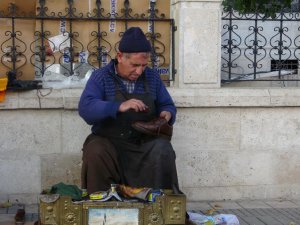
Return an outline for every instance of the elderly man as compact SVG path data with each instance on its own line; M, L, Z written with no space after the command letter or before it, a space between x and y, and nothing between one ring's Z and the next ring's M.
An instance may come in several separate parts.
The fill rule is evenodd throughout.
M120 42L116 58L112 60L108 65L93 72L85 87L79 102L79 114L92 128L92 133L87 137L83 147L82 186L90 194L97 191L107 191L112 184L123 184L133 187L143 187L178 190L178 184L175 160L175 153L169 139L165 138L159 127L154 131L155 126L159 126L162 120L166 121L165 126L173 125L177 113L173 101L156 71L147 67L151 50L151 45L140 28L131 26L124 34ZM136 121L150 122L149 127L145 122L145 127L131 126ZM160 118L159 122L152 122L156 118Z

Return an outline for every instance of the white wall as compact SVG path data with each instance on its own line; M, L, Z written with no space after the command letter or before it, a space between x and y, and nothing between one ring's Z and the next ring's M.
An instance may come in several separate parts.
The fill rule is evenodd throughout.
M205 200L240 199L275 198L300 198L300 180L298 174L300 167L300 90L286 89L260 89L254 92L250 89L214 89L192 90L169 88L178 108L178 115L174 130L172 142L177 155L177 166L180 185L190 201ZM0 178L0 199L8 198L31 203L37 201L37 196L42 190L60 182L80 185L81 147L90 129L79 116L76 109L82 89L64 90L65 91L54 90L48 96L40 97L41 110L39 104L39 99L35 91L26 92L26 99L23 92L18 94L9 92L5 102L0 104Z

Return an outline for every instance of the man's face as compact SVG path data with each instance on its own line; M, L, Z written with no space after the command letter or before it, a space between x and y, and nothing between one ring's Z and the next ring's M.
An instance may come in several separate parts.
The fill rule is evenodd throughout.
M117 58L118 62L117 69L119 75L124 78L131 81L137 80L140 77L148 63L149 57L149 55L145 53L124 53L118 52L117 54Z

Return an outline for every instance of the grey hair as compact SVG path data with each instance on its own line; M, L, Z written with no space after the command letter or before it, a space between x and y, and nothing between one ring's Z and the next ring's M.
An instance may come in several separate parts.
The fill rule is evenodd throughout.
M123 53L124 57L129 58L133 55L136 54L144 54L142 55L146 58L150 56L150 52L143 52L141 53Z

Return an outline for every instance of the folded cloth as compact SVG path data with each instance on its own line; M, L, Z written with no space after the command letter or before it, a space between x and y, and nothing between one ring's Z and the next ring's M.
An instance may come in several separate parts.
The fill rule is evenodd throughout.
M81 200L82 198L82 191L75 185L68 185L61 182L57 184L52 186L50 192L52 194L58 194L62 196L69 196L74 200Z
M173 127L169 125L167 120L163 118L156 118L148 122L142 121L135 121L132 125L133 128L142 133L154 136L159 136L169 139L167 140L171 140L173 131Z
M136 198L141 200L145 200L146 202L149 192L153 189L149 188L136 188L123 185L119 185L118 187L119 191L122 195L123 196L129 198Z

